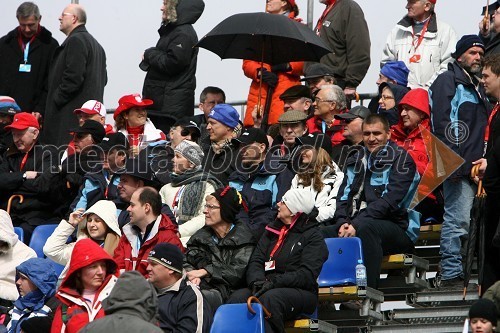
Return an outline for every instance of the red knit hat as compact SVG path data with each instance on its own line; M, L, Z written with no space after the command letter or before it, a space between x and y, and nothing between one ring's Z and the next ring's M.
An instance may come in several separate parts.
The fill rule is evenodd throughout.
M402 109L403 105L407 105L412 107L424 113L430 117L430 113L429 98L428 92L424 89L421 88L411 89L408 93L407 92L401 100L398 105L399 111L403 110Z

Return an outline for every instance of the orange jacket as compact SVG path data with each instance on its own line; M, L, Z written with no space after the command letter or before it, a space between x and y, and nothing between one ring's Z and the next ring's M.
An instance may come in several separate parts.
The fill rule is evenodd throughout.
M271 106L269 111L268 124L276 124L280 115L284 112L284 102L278 98L284 91L293 86L300 84L300 77L303 73L303 62L290 62L291 71L287 72L277 72L278 82L273 92ZM259 62L248 60L243 60L243 70L245 75L252 80L249 93L247 100L247 104L244 121L244 127L254 126L254 122L252 116L252 112L258 101L259 91L259 84L258 71L261 67L261 63ZM261 88L261 106L262 110L266 104L268 85L263 82ZM263 67L270 71L271 71L271 66L267 64L263 63Z

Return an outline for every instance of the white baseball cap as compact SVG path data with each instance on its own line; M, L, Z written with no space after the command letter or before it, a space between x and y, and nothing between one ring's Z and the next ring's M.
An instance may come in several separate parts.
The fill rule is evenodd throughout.
M74 113L82 112L88 114L99 114L104 117L106 116L106 109L104 105L100 102L96 100L89 100L83 104L81 108L77 109L74 110Z

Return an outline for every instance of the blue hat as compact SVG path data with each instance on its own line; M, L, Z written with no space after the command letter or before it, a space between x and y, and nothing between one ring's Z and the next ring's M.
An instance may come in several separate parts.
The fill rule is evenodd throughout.
M395 81L398 85L407 86L408 82L408 78L409 70L403 61L392 61L388 62L381 68L380 73L390 79Z
M240 117L236 109L228 104L218 104L209 112L208 118L212 118L233 129L237 127L239 123Z
M454 53L452 53L453 58L457 59L458 58L470 48L475 47L475 46L480 47L485 51L485 47L483 42L479 36L475 35L465 35L461 37L461 39L457 42L456 47L456 49Z
M20 107L18 105L13 98L12 98L8 96L0 96L0 114L13 115L21 111Z

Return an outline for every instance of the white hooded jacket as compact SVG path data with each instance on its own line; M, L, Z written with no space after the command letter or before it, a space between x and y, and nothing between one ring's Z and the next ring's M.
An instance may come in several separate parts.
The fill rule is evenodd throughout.
M4 210L0 210L0 292L0 299L15 301L20 297L15 283L16 267L23 262L31 258L37 257L36 252L19 240L17 235L14 231L12 221L8 213Z
M70 223L63 219L53 233L47 240L43 248L43 252L48 258L61 265L66 265L58 280L62 280L65 276L70 264L70 259L75 243L73 242L68 244L66 243L69 236L73 233L75 229ZM100 200L84 212L83 216L93 213L100 217L114 233L121 237L121 231L118 224L116 212L116 206L112 201ZM87 221L85 217L82 222L79 223L77 233L77 241L89 237L81 230L86 228Z

